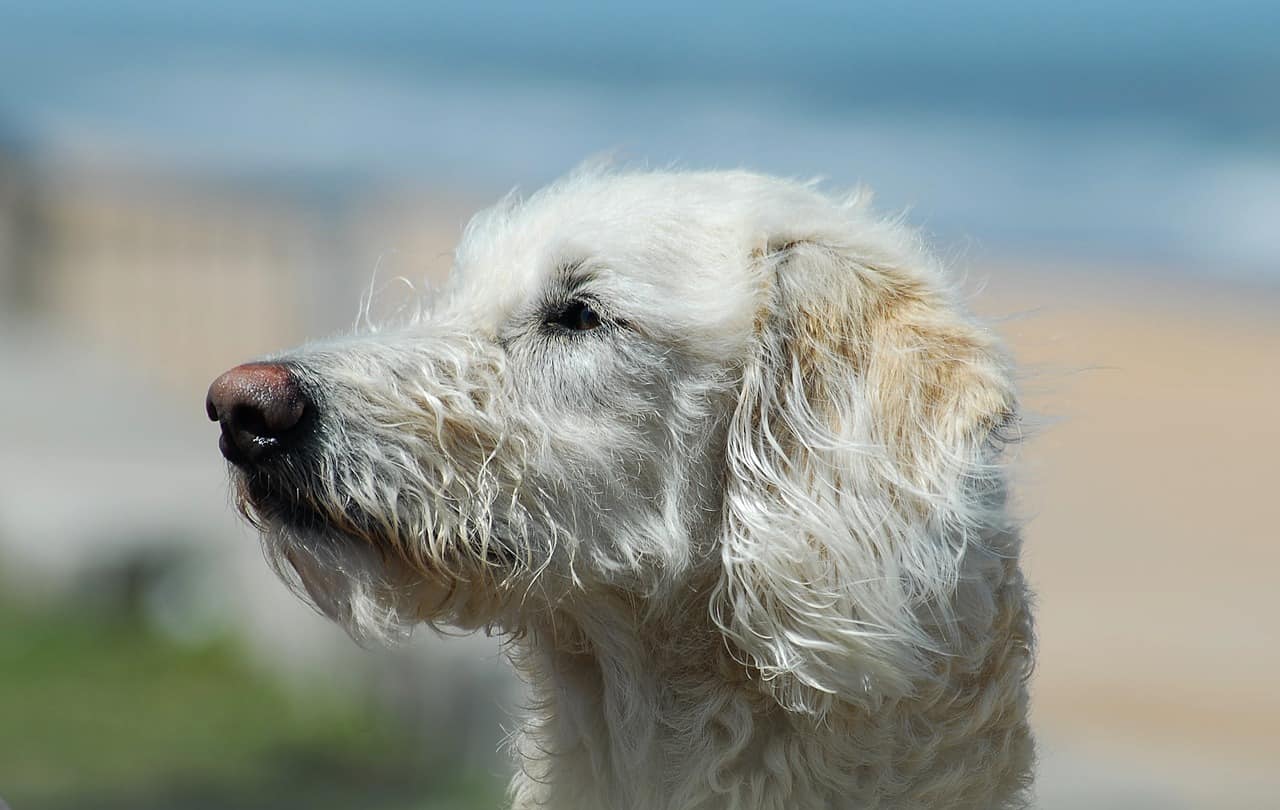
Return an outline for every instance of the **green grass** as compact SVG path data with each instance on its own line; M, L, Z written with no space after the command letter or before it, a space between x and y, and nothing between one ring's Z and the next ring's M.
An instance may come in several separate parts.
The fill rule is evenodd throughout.
M501 806L501 787L493 775L461 773L424 754L422 744L383 713L331 695L288 695L275 683L250 666L234 642L223 640L196 647L177 646L148 632L139 621L119 616L87 617L22 611L0 604L0 794L14 810L204 810L292 810L432 808L466 810Z

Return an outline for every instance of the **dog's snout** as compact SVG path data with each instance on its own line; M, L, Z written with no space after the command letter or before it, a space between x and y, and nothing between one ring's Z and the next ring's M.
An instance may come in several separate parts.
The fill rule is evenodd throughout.
M240 466L248 466L287 449L299 440L304 416L312 407L294 374L284 365L268 363L251 363L238 366L219 376L209 388L206 403L208 418L221 424L220 450L228 460Z

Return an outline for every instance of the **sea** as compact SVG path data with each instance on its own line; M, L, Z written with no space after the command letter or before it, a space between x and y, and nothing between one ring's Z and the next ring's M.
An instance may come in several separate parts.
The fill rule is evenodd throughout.
M1102 259L1111 265L1160 266L1206 276L1243 276L1280 281L1280 2L974 0L970 2L641 2L306 2L4 1L0 3L0 143L56 163L109 163L329 189L394 183L431 191L532 189L588 158L607 156L625 166L753 169L822 181L832 188L869 185L885 211L902 211L942 243L980 252Z

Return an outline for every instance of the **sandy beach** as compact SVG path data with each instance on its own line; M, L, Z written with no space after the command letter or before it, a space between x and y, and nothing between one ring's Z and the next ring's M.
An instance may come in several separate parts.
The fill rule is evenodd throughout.
M1046 777L1089 781L1088 772L1060 773L1054 751L1075 751L1195 807L1263 807L1280 790L1275 729L1279 726L1280 606L1275 580L1280 568L1280 534L1275 515L1280 428L1280 296L1277 291L1201 280L1151 283L1142 273L993 271L974 306L998 324L1025 373L1024 394L1035 432L1017 451L1017 488L1026 519L1026 565L1039 597L1040 660L1034 683L1035 719L1047 744Z

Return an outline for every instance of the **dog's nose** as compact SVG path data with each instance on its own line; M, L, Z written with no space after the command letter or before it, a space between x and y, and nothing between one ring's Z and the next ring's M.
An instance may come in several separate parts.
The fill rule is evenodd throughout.
M248 466L289 448L298 440L303 416L311 406L293 373L284 365L269 363L250 363L235 367L218 377L209 388L206 403L208 418L221 424L220 450L228 460L240 466Z

